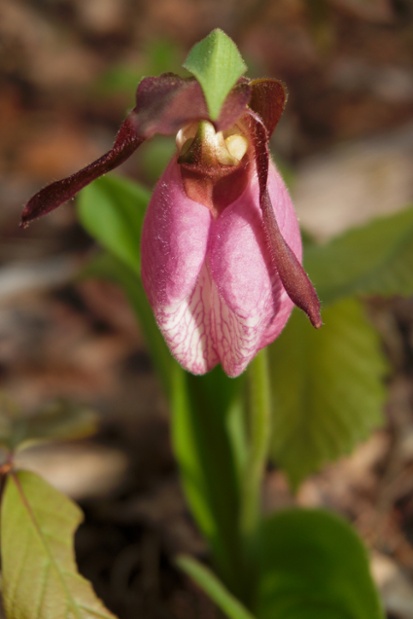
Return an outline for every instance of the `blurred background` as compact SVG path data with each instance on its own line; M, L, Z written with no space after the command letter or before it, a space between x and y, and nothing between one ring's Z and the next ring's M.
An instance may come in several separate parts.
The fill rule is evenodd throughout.
M179 549L202 556L205 550L185 508L169 446L168 413L136 323L120 292L106 282L77 279L77 274L94 251L93 244L77 224L73 206L67 205L23 232L18 227L21 208L30 195L49 182L73 172L108 149L127 110L133 107L136 87L141 77L179 69L191 45L219 26L236 41L250 69L249 76L273 76L286 81L290 102L272 142L273 153L286 175L304 228L321 241L379 215L394 212L413 202L413 0L39 0L1 0L0 13L0 390L3 399L31 412L50 406L67 407L68 411L89 407L101 417L100 431L93 440L33 449L21 456L23 465L34 468L80 503L87 517L76 538L80 570L93 581L97 592L121 619L143 615L149 618L215 617L211 604L174 569L172 558ZM296 499L300 504L332 507L351 518L372 551L374 575L381 588L390 619L413 618L413 300L379 301L374 316L391 364L388 424L354 454L304 483ZM152 187L173 149L173 141L159 138L144 147L122 167L121 173ZM293 501L281 473L270 471L265 491L268 505L280 507Z

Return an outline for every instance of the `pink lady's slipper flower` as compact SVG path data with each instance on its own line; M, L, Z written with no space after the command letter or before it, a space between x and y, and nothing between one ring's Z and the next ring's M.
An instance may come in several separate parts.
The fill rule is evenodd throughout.
M268 142L283 110L286 96L282 83L271 79L250 81L242 77L226 98L217 121L211 122L201 87L194 78L184 79L172 74L165 74L157 78L144 78L138 87L136 106L121 126L112 149L99 159L73 175L46 187L32 198L23 210L22 225L49 212L72 197L88 183L122 163L142 142L155 134L176 135L177 151L155 188L145 218L141 247L142 280L160 329L172 353L184 368L195 374L204 374L220 363L229 376L238 376L259 350L273 341L285 326L294 304L306 312L315 327L321 326L319 302L313 287L301 265L301 240L293 205L282 179L269 157Z

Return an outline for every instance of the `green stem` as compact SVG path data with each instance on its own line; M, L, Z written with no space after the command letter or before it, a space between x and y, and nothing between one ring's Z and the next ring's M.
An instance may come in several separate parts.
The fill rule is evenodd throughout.
M271 427L270 408L271 410L268 362L268 354L265 347L248 366L248 384L249 396L248 407L249 453L246 464L243 488L241 510L241 532L248 546L250 545L259 523L261 508L261 488L267 460Z

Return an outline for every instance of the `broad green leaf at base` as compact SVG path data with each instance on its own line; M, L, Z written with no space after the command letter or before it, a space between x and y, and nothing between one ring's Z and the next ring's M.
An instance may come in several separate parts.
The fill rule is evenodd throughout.
M383 382L386 365L376 332L365 317L361 303L354 299L347 299L323 310L324 326L319 330L311 329L303 313L294 312L285 330L270 348L271 374L273 394L273 422L272 457L286 472L291 484L294 488L308 475L324 464L351 452L357 444L368 437L371 431L382 423L382 411L385 398L385 390Z
M73 550L73 534L82 519L81 511L75 504L35 474L27 471L10 474L7 480L1 510L1 552L3 581L2 588L4 603L7 619L115 619L114 615L107 610L96 596L90 583L78 573Z
M256 614L259 619L383 619L383 613L377 593L370 575L367 554L358 536L345 521L329 513L319 510L288 509L276 514L263 523L260 534L260 560L261 572Z

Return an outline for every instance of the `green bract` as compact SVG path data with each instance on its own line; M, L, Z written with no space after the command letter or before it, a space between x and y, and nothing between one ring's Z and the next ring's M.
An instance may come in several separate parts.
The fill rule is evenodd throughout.
M211 119L215 121L218 117L225 99L239 78L246 72L247 68L234 42L220 29L215 29L205 38L192 48L183 66L187 70L196 77L202 88L204 94Z

